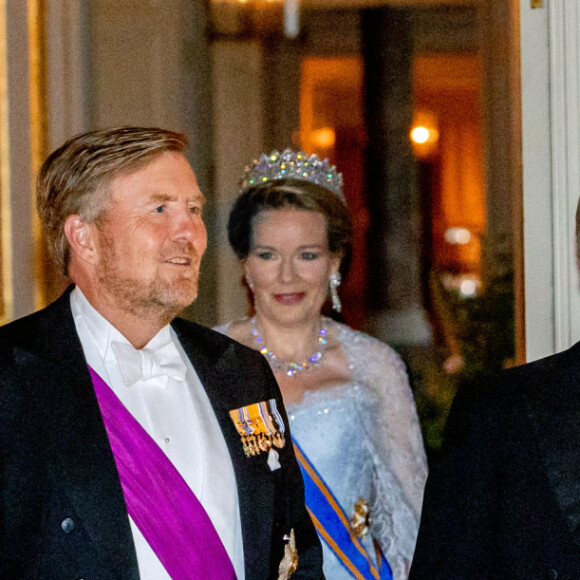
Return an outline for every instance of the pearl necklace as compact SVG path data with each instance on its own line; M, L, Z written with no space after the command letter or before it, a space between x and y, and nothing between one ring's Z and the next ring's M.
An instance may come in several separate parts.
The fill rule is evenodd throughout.
M255 316L251 320L251 332L255 340L259 352L265 356L273 370L278 371L283 370L287 376L296 376L297 373L304 370L309 370L319 365L325 351L327 340L327 331L322 325L319 331L318 339L319 349L318 351L301 362L297 363L290 361L286 361L277 357L265 344L263 339L259 335L256 327Z

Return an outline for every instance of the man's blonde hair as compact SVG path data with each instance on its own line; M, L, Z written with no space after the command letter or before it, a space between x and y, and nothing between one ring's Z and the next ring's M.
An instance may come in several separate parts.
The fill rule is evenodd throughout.
M70 247L64 231L64 224L70 215L79 215L87 223L94 223L103 217L109 206L110 199L109 186L112 180L122 174L129 174L145 166L156 156L167 151L184 152L189 144L184 134L156 128L122 127L88 132L77 136L68 141L49 156L39 171L36 188L36 203L42 226L51 256L63 274L67 275L70 258Z

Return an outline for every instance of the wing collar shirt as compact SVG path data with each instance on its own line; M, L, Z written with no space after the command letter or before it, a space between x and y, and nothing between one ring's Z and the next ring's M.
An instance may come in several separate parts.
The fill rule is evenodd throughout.
M224 438L206 393L189 359L183 350L175 333L168 324L140 351L136 350L120 332L96 311L77 286L71 294L71 307L77 331L88 363L106 382L129 411L166 454L202 504L212 521L233 564L238 580L244 580L243 549L237 491L234 472ZM167 572L131 518L130 520L142 580L171 580ZM157 357L149 358L146 353L153 350L163 351L159 357L164 368L160 371Z

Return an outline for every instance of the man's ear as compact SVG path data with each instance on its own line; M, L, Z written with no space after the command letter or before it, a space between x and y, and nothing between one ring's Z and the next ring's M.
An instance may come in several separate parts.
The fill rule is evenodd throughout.
M98 259L98 247L96 241L97 229L95 225L85 222L79 215L73 214L66 219L64 226L64 231L70 246L72 254L81 260L92 264L96 263Z

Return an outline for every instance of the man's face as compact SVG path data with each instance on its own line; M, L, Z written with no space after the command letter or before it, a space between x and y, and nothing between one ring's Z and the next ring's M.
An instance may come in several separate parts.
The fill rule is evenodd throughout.
M204 197L198 186L194 172L183 155L175 152L165 152L154 158L149 164L133 173L117 177L110 185L111 203L104 219L97 229L99 258L96 270L100 296L111 306L144 317L161 315L171 319L197 297L200 262L207 245L206 230L201 216Z

